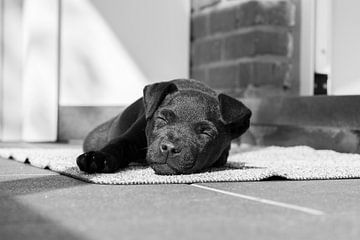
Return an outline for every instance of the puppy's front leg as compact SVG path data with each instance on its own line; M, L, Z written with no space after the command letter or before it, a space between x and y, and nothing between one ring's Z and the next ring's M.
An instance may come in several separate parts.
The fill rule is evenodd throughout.
M114 140L99 151L93 151L87 152L81 155L77 159L77 164L81 170L90 173L111 173L117 171L118 169L126 167L130 162L135 160L139 158L140 149L136 146L136 143L120 137L120 138ZM145 159L145 153L144 156Z
M121 136L112 140L104 147L98 151L93 151L87 152L81 155L77 159L77 164L81 170L90 173L111 173L117 171L118 169L126 167L130 162L142 160L145 161L146 153L146 137L144 129L145 127L145 119L138 119L127 132L126 132Z

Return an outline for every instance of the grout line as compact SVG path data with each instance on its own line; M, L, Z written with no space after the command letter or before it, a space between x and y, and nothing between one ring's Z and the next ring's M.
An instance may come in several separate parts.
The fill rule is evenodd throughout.
M0 177L18 176L45 176L60 175L58 174L46 173L40 174L42 173L36 174L30 173L26 174L26 173L24 174L0 174Z
M231 192L214 188L208 187L202 185L194 184L189 184L192 186L199 188L224 194L244 199L258 202L270 205L286 208L302 212L313 215L324 215L325 213L319 210L309 208L291 204L280 202L275 201L261 198L245 195Z

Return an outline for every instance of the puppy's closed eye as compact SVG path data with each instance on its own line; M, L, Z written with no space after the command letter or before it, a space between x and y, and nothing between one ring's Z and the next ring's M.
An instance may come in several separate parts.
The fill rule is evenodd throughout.
M166 125L174 122L176 118L176 116L174 112L168 109L162 109L158 114L155 119L155 126L159 128L160 128Z
M217 135L217 131L215 127L212 123L205 121L198 123L195 128L196 133L200 135L212 138L216 136Z
M161 116L159 116L155 119L164 123L168 123L168 121L165 117Z
M155 123L155 127L157 128L161 128L168 124L168 120L164 117L162 116L158 116L157 118L156 116Z

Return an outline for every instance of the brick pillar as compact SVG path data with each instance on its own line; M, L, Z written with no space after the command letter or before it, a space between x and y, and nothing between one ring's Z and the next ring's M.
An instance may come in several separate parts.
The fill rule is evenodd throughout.
M298 29L296 21L296 0L259 0L255 1L243 0L192 0L191 53L191 77L205 82L214 88L227 93L236 97L257 97L279 95L298 95L299 91L298 61L298 44L294 44L294 40L298 42L295 30Z

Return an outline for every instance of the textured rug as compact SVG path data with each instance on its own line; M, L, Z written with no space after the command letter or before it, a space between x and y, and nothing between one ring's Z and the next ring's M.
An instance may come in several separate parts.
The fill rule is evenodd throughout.
M56 148L52 149L46 148L4 148L0 149L0 156L4 158L9 158L41 168L49 169L64 175L70 176L87 182L103 184L150 184L183 183L213 182L254 181L276 178L295 180L360 178L360 154L346 154L328 150L316 150L306 146L286 147L277 147L253 148L236 146L233 147L226 166L219 168L214 168L202 173L186 175L162 176L156 175L152 169L146 166L133 165L114 174L87 174L80 171L76 165L76 158L82 151L76 148Z

